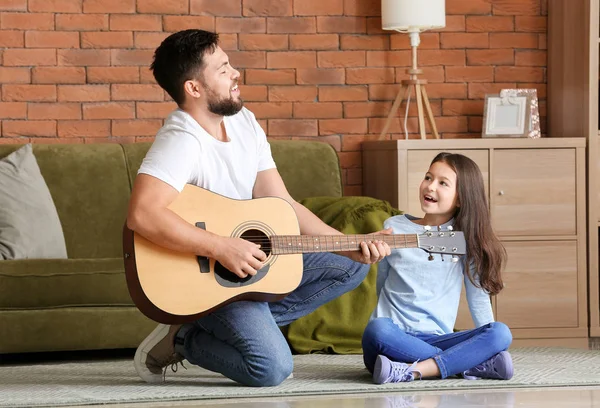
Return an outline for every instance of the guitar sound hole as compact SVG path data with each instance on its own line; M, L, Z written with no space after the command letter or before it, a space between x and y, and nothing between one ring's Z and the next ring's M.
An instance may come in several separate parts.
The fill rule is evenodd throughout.
M256 244L260 245L261 249L268 257L270 254L272 249L270 240L268 236L263 232L259 230L254 229L250 229L241 234L240 238L247 240Z
M239 286L239 285L247 282L254 277L249 275L244 278L238 276L223 266L220 262L215 262L215 273L217 277L217 280L221 282L225 286Z
M270 267L268 263L259 270L256 275L243 278L238 277L237 275L227 269L218 262L215 262L215 278L222 286L229 287L236 287L254 283L263 278L268 272ZM241 234L240 237L241 238L259 245L268 258L272 251L272 247L269 237L262 231L255 229L249 229Z

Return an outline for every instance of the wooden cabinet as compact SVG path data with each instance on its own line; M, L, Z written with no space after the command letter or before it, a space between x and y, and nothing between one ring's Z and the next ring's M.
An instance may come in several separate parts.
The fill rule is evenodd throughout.
M537 240L535 241L508 241L504 243L508 256L507 266L503 275L505 288L497 297L497 319L515 329L542 328L575 328L579 326L577 240L546 241Z
M494 178L494 189L491 196L492 212L492 220L497 229L497 233L502 236L539 235L576 235L576 149L495 149Z
M587 188L588 255L589 307L589 332L591 337L600 337L600 288L599 265L600 187L599 119L599 98L600 0L548 0L548 98L547 102L548 136L575 137L582 137L586 139L588 148L587 153L588 173Z
M587 347L588 329L587 300L585 142L583 138L544 138L540 139L486 139L410 140L367 142L363 144L363 193L367 195L388 200L394 206L412 215L422 216L418 194L418 187L435 155L442 151L461 153L473 159L482 171L489 202L493 227L507 249L508 261L504 273L505 289L492 302L496 318L511 327L516 345L557 345ZM463 294L456 327L462 329L474 327Z

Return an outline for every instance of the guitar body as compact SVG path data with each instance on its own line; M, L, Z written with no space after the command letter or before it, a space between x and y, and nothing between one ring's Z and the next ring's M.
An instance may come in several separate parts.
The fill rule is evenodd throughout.
M179 324L195 320L228 303L239 300L275 301L281 299L291 292L300 284L303 270L302 253L279 255L271 254L268 237L276 235L299 235L299 226L295 212L289 203L279 198L264 198L249 200L233 200L192 185L187 185L169 208L189 223L218 235L228 237L240 237L259 244L268 256L265 266L254 276L242 279L230 272L215 260L170 250L154 244L125 226L123 233L124 259L128 289L135 304L146 316L158 322L168 324Z

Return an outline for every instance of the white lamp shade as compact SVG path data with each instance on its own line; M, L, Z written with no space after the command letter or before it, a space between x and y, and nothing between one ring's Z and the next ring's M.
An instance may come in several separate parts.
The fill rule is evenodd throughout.
M418 32L430 29L436 29L445 27L445 0L381 0L382 18L382 28L385 30L393 30L407 32L414 31Z

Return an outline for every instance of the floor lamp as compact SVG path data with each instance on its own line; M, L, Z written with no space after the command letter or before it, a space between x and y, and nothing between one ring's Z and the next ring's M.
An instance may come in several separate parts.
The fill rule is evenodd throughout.
M424 72L417 67L417 48L420 42L419 33L429 29L436 29L445 27L445 0L382 0L382 29L391 30L409 34L412 53L411 67L405 71L409 76L409 80L402 80L400 89L390 111L379 139L384 138L395 115L403 100L407 98L407 113L412 88L414 88L417 105L419 130L421 138L426 140L424 110L431 128L432 133L436 139L440 139L435 123L432 111L425 87L428 81L417 77Z

